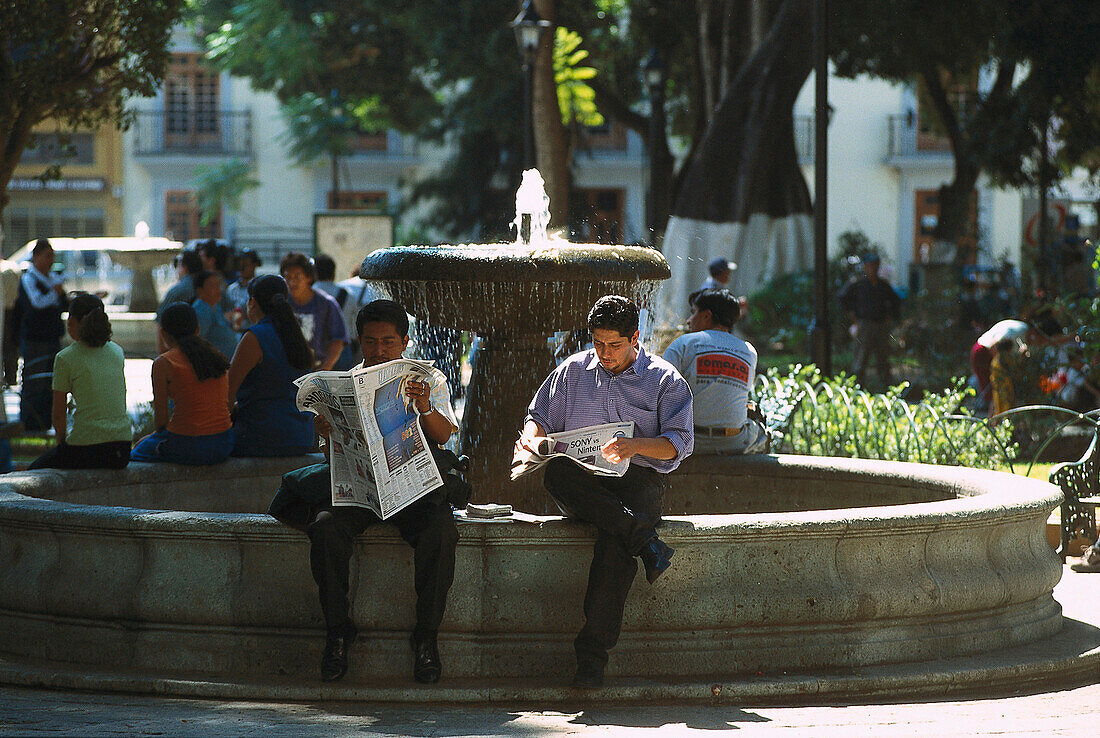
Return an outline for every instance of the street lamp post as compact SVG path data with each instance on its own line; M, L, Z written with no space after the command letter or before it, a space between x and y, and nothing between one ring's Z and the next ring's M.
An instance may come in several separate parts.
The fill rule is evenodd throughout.
M812 359L825 376L832 375L831 332L828 310L828 271L827 248L827 129L829 121L828 94L828 65L827 34L828 0L814 0L814 32L813 47L815 78L815 130L814 165L815 181L813 210L814 226L814 315L811 329Z
M543 36L552 24L540 16L530 0L524 0L519 13L511 23L523 61L524 81L524 169L529 169L535 166L535 154L533 104L534 70L538 52Z
M650 106L648 154L649 160L649 189L647 223L650 234L650 244L656 246L659 226L658 222L661 199L659 194L662 183L662 170L660 158L663 150L659 145L660 137L665 136L665 122L664 99L667 66L654 46L649 52L642 65L643 77L649 93Z

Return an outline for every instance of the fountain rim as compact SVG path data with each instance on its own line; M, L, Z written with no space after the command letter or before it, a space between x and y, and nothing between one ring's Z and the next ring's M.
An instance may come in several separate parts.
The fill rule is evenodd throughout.
M884 519L905 518L910 526L939 526L970 525L988 519L1003 520L1034 515L1060 502L1061 491L1046 482L995 471L932 466L907 462L829 459L829 465L806 464L817 457L779 455L766 457L780 469L795 464L790 480L827 468L836 476L876 475L895 471L887 480L905 479L910 487L925 486L947 487L957 492L974 492L947 500L851 508L826 508L818 510L750 513L684 514L671 511L664 516L664 526L676 536L727 528L732 532L751 529L754 535L773 525L786 531L803 528L817 532L879 530ZM212 531L235 535L240 532L264 530L284 532L288 536L299 536L264 513L191 511L63 501L33 495L34 490L48 495L51 490L70 492L101 487L108 481L103 475L70 470L66 475L26 471L9 474L0 488L1 517L33 526L70 525L128 529L141 528L152 532L195 531L211 525ZM133 463L131 471L147 472L134 476L126 486L146 486L157 481L148 472L172 465ZM546 516L546 522L564 533L575 525L559 516ZM512 526L492 526L502 537ZM719 466L709 473L732 477ZM88 486L82 486L72 475L85 477Z
M395 246L377 249L365 257L360 268L361 278L371 281L401 281L489 283L544 281L660 281L671 277L671 269L660 251L644 246L553 243L546 246L520 246L505 244L492 244ZM445 264L451 269L439 269Z

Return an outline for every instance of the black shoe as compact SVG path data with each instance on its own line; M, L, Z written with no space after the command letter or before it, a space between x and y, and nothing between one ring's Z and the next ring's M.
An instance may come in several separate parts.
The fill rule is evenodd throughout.
M321 681L329 682L341 679L346 673L348 669L348 651L357 634L353 627L342 635L328 635L321 662Z
M655 535L647 541L640 554L645 568L647 581L652 585L670 566L674 550Z
M437 639L435 635L425 636L418 638L414 635L410 640L410 644L414 653L414 664L413 673L415 681L423 683L436 683L441 677L442 665L437 646Z
M577 669L572 681L572 686L584 688L593 688L602 686L604 679L604 667L600 662L592 660L579 660Z

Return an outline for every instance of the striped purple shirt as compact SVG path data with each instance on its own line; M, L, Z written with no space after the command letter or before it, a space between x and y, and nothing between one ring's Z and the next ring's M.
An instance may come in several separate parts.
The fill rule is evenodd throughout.
M635 421L635 438L667 438L676 449L675 459L662 460L636 455L630 461L665 474L672 471L694 450L692 396L687 382L670 363L659 357L650 355L639 345L637 358L631 366L615 376L601 365L594 349L574 354L557 367L544 382L531 402L525 421L533 420L549 433L614 422Z

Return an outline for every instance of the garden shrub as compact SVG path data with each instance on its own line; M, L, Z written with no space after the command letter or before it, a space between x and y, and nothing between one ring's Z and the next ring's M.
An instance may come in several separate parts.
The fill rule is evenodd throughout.
M854 377L844 375L825 379L815 365L794 365L785 373L773 368L759 379L758 402L778 438L772 450L799 454L902 461L986 468L1014 459L1018 450L1012 439L1012 423L1004 422L994 427L969 413L967 403L974 393L959 380L942 392L926 392L918 403L901 399L909 383L899 384L880 394L870 394L859 388Z

